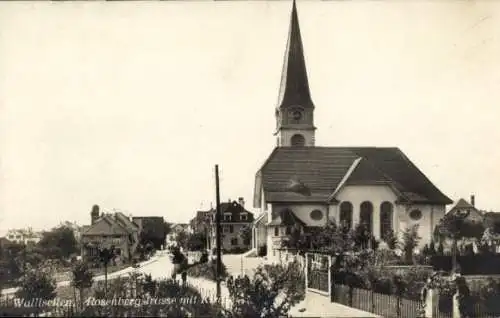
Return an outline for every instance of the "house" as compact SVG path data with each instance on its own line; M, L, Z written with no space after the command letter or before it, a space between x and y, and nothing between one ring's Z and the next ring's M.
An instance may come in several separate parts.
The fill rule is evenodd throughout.
M177 244L177 237L179 233L184 232L188 234L192 232L190 224L182 223L176 223L171 226L171 231L167 234L166 239L166 245L168 246Z
M447 214L452 215L464 215L467 220L473 223L482 223L484 219L483 213L475 207L475 196L471 195L470 203L466 201L466 200L462 198L457 201L447 213Z
M220 203L221 223L221 246L222 250L227 251L247 249L251 246L251 241L245 241L241 236L241 231L246 227L251 228L254 220L253 214L244 208L245 203L244 198L240 197L237 201L231 201ZM209 249L216 247L216 226L215 213L214 213L210 224L209 243Z
M99 249L104 248L108 248L113 245L116 248L117 260L121 262L126 262L131 261L139 243L139 234L140 230L138 225L133 222L131 217L127 217L121 212L117 212L113 214L103 214L99 215L99 206L94 206L91 213L91 224L81 235L81 254L83 259L92 259L98 256Z
M190 222L191 227L194 233L208 233L210 227L210 223L213 218L215 214L215 209L211 208L210 209L205 211L201 210L196 212L196 215Z
M28 228L26 229L16 229L8 230L7 234L5 236L6 239L13 243L19 244L30 245L34 245L38 243L41 239L42 238L42 234L38 232L35 232L32 228Z
M275 133L277 145L256 174L254 190L254 207L267 216L254 225L253 231L255 239L254 249L267 244L268 257L278 256L277 250L290 231L291 226L307 227L314 226L324 226L329 219L352 226L363 223L378 240L391 230L398 233L410 226L417 224L422 246L431 241L433 228L444 215L448 204L453 202L431 182L398 147L321 147L315 145L316 128L314 124L315 108L310 92L296 5L294 1L292 10L277 105L275 110L276 128Z
M132 220L139 228L140 233L140 237L150 241L153 243L155 249L160 250L165 243L166 235L166 231L165 222L163 217L151 216L153 217L133 217Z

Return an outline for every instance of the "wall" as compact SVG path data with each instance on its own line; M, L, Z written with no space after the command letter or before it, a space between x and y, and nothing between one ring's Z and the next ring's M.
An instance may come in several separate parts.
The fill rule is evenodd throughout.
M295 204L273 203L268 215L273 213L277 214L284 209L291 209L295 215L308 226L322 226L326 225L329 209L328 205L314 204ZM281 241L286 238L286 227L280 227L280 232L278 237L273 234L275 234L274 227L267 227L267 243L268 257L274 258L279 257L277 254L277 249L281 248ZM323 214L321 220L315 220L310 217L310 213L314 210L320 210ZM269 216L271 221L273 219Z
M120 248L121 252L121 259L127 261L129 260L130 255L132 255L135 250L133 246L129 246L128 241L128 236L124 236L116 237L110 235L106 236L102 235L103 236L82 236L82 258L88 257L90 252L88 248L83 244L88 243L93 243L100 246L107 247L113 245L117 248Z
M221 241L221 245L224 250L229 251L235 248L249 248L252 243L250 239L250 244L244 244L243 240L241 237L240 232L243 227L247 226L251 227L253 223L221 223L221 234L222 236ZM216 247L216 237L215 226L213 226L211 232L211 246ZM224 228L226 225L229 229L229 225L233 225L233 233L228 232L224 232ZM232 245L230 241L234 238L238 240L238 245Z
M353 207L353 226L359 224L360 219L359 216L361 203L365 201L370 201L373 206L373 233L376 238L380 240L380 205L386 201L393 203L393 226L396 232L397 215L395 202L397 197L390 187L383 185L354 185L352 186L344 186L339 192L336 197L339 202L340 200L339 207L341 202L348 201L352 203ZM338 207L335 211L335 219L339 220L340 213Z
M399 234L401 235L406 227L410 227L416 224L419 224L418 232L421 237L419 247L422 247L426 244L430 244L431 240L432 240L434 228L439 221L445 214L445 205L419 205L403 206L399 205L401 206L397 206L398 212L398 216ZM414 220L410 218L410 212L415 209L419 209L422 213L422 218L419 220Z
M291 139L293 135L298 134L302 135L305 139L305 146L309 147L314 146L315 141L314 136L314 130L289 129L285 129L287 130L281 130L279 134L278 140L278 144L280 144L283 146L290 146L291 144Z

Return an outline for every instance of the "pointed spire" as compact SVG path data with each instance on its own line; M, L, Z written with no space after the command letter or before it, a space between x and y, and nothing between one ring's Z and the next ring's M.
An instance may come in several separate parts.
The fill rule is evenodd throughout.
M288 39L284 59L281 81L278 103L277 107L284 107L294 105L299 105L305 108L314 107L310 94L306 67L305 62L303 45L301 37L296 4L295 0L293 0Z

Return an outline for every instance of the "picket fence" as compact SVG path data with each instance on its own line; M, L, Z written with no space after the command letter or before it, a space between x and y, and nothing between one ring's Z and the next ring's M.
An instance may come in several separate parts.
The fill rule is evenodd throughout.
M423 302L403 298L396 295L391 295L383 294L364 289L354 288L344 285L333 284L332 299L337 302L347 306L352 307L386 317L395 317L399 318L406 317L421 317L424 307Z

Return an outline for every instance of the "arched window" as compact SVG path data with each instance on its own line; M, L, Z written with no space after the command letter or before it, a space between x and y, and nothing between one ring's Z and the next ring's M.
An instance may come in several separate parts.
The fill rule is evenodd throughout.
M391 231L393 231L393 207L392 203L385 201L387 202L383 202L380 206L380 234L382 238L386 238L384 237Z
M296 134L291 137L291 146L296 147L301 147L305 145L305 139L303 135L299 134Z
M371 202L367 201L364 202L360 204L360 224L363 224L370 233L373 233L373 206Z
M347 201L345 201L340 204L340 216L339 220L341 225L344 224L349 228L352 228L352 221L353 207L351 203Z

